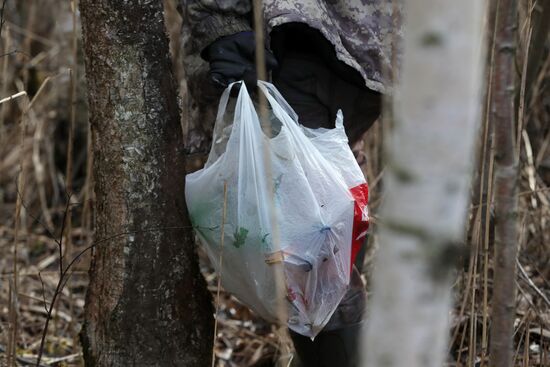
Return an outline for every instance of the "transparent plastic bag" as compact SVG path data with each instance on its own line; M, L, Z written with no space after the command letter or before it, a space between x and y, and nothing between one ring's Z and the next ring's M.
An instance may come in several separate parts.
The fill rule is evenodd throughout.
M226 112L232 85L221 96L211 152L204 168L186 176L186 198L191 220L198 236L216 270L220 271L221 233L224 203L224 184L227 184L226 212L224 224L223 267L221 271L223 287L266 320L285 323L296 332L313 338L327 323L346 291L350 276L356 202L350 190L350 179L344 171L359 167L346 167L325 157L319 148L324 134L320 133L309 137L299 124L295 113L270 83L258 82L272 110L271 121L277 132L276 136L269 138L263 132L251 98L242 83L235 105L232 118ZM353 159L346 140L343 144ZM331 146L335 149L337 143L333 141ZM284 313L280 310L281 305L285 308ZM281 314L287 315L281 321Z
M342 176L347 186L355 201L354 221L353 228L351 256L352 265L361 248L364 244L369 226L368 199L369 189L364 175L355 158L348 144L348 139L344 129L342 112L338 111L334 129L324 129L326 128L312 129L301 126L305 134L319 151L335 168Z

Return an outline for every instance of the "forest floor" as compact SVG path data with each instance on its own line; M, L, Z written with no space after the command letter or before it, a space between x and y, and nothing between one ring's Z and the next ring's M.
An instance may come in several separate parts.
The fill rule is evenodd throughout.
M59 254L57 244L48 235L45 230L39 227L34 231L20 234L18 261L19 284L17 294L19 333L18 353L21 366L32 365L36 359L47 314L44 304L48 306L59 278L58 267ZM222 290L220 296L218 319L218 333L215 350L219 366L270 366L277 357L281 344L275 327L263 321L233 297ZM90 255L86 254L74 267L71 277L57 303L46 339L45 350L42 362L43 366L83 366L78 334L82 323L86 289L88 278L87 271L90 261ZM13 229L1 226L0 231L0 269L6 270L0 276L0 366L3 366L3 353L8 344L7 335L9 321L10 289L13 285L11 272L13 253ZM217 290L217 276L207 264L206 256L201 256L202 270L215 303ZM73 257L86 247L86 238L76 227L73 231Z
M13 216L15 205L5 202L0 213L0 263L0 362L1 367L2 352L8 344L7 335L11 309L10 304L14 304L17 310L18 330L18 351L21 366L32 365L37 355L47 314L44 305L48 306L59 278L58 266L59 262L58 241L60 235L59 230L51 232L28 212L23 210L24 225L18 236L17 270L18 274L17 297L12 293L13 285L14 229ZM471 243L471 258L462 260L456 272L455 293L455 307L451 316L452 325L449 362L448 366L485 366L487 335L489 328L491 258L482 249ZM547 247L536 249L523 248L519 262L516 326L516 366L550 366L550 286ZM215 346L217 366L272 366L278 358L283 357L291 351L291 346L281 341L275 327L263 321L233 297L222 290L220 299L218 333ZM57 302L46 340L42 366L82 366L82 362L78 334L82 323L88 277L87 272L90 262L90 255L87 251L75 265L70 279ZM66 259L76 256L88 246L92 234L83 228L76 226L71 230L72 246L71 255L65 255ZM199 251L204 276L215 301L217 287L217 276L209 266L206 256ZM370 276L376 246L376 236L371 235L370 248L365 263L366 277ZM64 214L65 206L50 208L50 214L54 222L60 221ZM79 224L78 217L82 215L81 206L75 205L73 209L74 223ZM534 223L529 226L523 226L524 231L534 230L545 223ZM482 262L488 258L488 276L484 276L485 269Z

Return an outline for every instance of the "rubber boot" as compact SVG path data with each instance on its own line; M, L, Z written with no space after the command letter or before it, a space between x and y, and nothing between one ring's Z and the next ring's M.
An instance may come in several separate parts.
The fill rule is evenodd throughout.
M318 334L314 340L291 331L290 332L299 360L298 366L305 367L357 367L360 365L359 360L359 344L363 322L355 325L350 325L340 329L324 331Z

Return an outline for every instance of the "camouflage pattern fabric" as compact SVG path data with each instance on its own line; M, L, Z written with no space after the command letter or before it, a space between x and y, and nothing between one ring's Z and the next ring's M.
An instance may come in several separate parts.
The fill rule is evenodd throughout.
M263 0L263 11L268 34L274 27L287 23L294 22L305 23L318 30L334 45L338 59L360 72L364 79L367 87L373 90L384 93L389 90L383 76L389 72L392 61L392 46L395 38L401 35L401 29L393 30L395 24L399 24L398 20L393 18L399 16L397 0ZM251 14L252 6L250 0L181 0L190 24L192 47L197 53L219 37L242 31L251 30Z

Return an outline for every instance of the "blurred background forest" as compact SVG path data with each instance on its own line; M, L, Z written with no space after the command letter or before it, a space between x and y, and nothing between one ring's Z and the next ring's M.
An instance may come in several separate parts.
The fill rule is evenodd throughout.
M82 366L82 360L78 334L81 327L90 260L93 229L93 191L86 90L78 13L69 0L3 0L1 4L0 113L0 366L4 361L4 352L15 345L21 365L30 365L35 359L44 340L43 366ZM528 99L517 127L517 138L520 149L520 229L515 330L515 366L550 366L550 58L548 50L547 27L541 25L549 19L534 11L530 1L520 1L520 48L517 52L518 74L522 75L527 45L532 45L537 55L536 71L523 78ZM467 239L463 258L458 259L454 286L455 304L452 320L449 366L486 366L493 257L492 213L493 155L489 117L485 113L479 136L478 168L472 190L472 201ZM291 347L280 342L272 326L262 321L230 295L222 293L217 340L215 350L219 366L269 366ZM384 198L381 193L384 164L381 145L389 127L378 121L356 148L371 189L370 211L374 219L363 269L368 282L377 245L376 230L376 212ZM174 1L165 0L166 22L171 44L174 72L179 81L184 133L187 137L189 109L181 47L181 20ZM66 263L78 257L61 285L67 280L62 292L58 294L60 255ZM202 254L201 267L211 291L216 292L216 276ZM49 329L44 333L49 304L55 296ZM532 29L547 29L543 38L536 45L537 33Z

